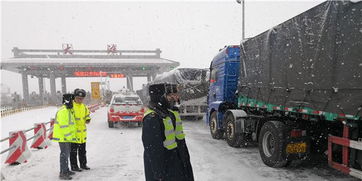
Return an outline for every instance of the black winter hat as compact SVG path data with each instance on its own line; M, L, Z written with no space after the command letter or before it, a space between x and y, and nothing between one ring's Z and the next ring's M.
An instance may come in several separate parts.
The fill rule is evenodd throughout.
M156 95L159 96L166 94L173 93L177 93L177 85L175 84L163 83L159 83L161 84L153 84L149 86L149 92L150 96Z
M86 95L86 91L84 89L80 89L78 88L74 90L74 96L85 97Z
M67 108L72 108L73 106L74 95L72 94L63 94L62 104L66 105Z
M166 94L173 93L177 93L177 88L176 84L162 83L158 83L160 84L154 84L150 85L148 89L149 89L150 102L148 103L152 106L156 106L161 107L161 108L166 110L171 107L165 96Z

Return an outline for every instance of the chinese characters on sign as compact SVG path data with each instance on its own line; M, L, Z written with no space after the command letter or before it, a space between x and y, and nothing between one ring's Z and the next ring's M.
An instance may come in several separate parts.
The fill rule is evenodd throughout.
M79 77L103 77L107 76L107 72L74 72L73 75Z
M116 73L114 74L109 74L109 77L112 78L123 78L126 76L123 74Z
M107 76L111 78L125 78L125 75L120 73L115 73L99 72L84 72L76 71L78 72L73 72L73 75L77 77L107 77Z
M115 44L110 44L112 45L107 45L107 53L109 54L113 54L117 53L117 47L116 49L117 45Z

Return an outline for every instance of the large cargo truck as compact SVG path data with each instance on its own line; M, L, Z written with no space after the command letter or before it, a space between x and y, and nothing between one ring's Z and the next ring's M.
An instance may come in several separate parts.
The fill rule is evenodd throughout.
M251 143L258 143L260 155L265 164L272 167L285 167L292 161L310 159L310 155L318 154L326 157L330 166L343 172L362 179L362 51L362 2L338 1L327 1L261 34L242 42L236 46L228 46L221 50L211 62L208 97L207 101L208 105L206 120L210 128L211 136L215 139L225 138L228 144L233 147L246 146Z

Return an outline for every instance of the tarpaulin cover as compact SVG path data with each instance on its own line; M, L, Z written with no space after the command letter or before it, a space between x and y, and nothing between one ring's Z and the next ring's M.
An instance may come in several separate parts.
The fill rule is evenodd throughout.
M362 2L336 1L327 1L269 30L255 37L244 41L241 47L241 64L238 90L243 96L273 104L291 107L307 107L317 110L334 113L361 116L362 96Z
M179 84L183 84L187 83L194 84L198 84L202 81L205 81L207 69L189 68L178 68L180 69L175 69L171 71L156 75L156 76L153 82L156 83L161 83L165 82Z
M208 69L188 68L180 68L161 74L157 75L151 84L160 83L172 83L178 85L181 101L184 101L198 98L203 97L207 95L208 85L208 79L207 77L208 73ZM147 104L148 90L146 85L142 90L136 92L140 95L143 102Z

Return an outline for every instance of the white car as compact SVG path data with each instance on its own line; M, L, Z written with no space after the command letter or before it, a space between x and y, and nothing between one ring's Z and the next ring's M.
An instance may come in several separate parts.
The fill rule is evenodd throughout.
M144 111L145 109L141 100L139 96L133 92L126 92L128 93L115 94L113 95L108 108L108 124L109 128L113 128L115 123L122 122L136 122L140 127L142 124Z

